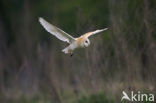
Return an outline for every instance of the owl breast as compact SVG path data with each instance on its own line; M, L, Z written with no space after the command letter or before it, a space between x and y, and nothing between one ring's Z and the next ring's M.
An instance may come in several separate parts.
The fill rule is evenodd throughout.
M76 39L76 44L77 42L78 47L84 47L84 43L85 39L82 35L82 37L80 37Z

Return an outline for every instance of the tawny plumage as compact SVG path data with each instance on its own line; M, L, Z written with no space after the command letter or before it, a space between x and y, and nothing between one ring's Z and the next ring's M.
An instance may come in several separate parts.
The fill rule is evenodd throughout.
M88 47L90 44L90 42L88 38L90 36L104 31L108 29L107 28L99 30L98 30L91 32L86 33L83 35L77 38L72 37L72 36L60 29L44 20L43 18L39 18L39 21L44 28L50 33L55 36L59 39L65 42L69 43L69 46L62 50L65 54L71 54L72 56L74 49L82 47Z

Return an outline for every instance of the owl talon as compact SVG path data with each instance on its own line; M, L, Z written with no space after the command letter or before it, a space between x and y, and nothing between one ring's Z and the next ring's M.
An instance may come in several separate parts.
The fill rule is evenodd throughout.
M73 53L70 53L71 58L73 55Z

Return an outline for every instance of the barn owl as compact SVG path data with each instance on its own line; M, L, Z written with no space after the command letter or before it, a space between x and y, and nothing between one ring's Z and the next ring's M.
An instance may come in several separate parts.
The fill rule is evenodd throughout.
M51 24L47 22L47 21L40 17L39 20L40 23L45 29L47 31L59 39L65 42L69 43L69 46L68 46L64 49L61 51L64 52L66 54L70 54L71 56L73 55L73 51L77 48L79 48L88 47L90 44L90 42L88 38L89 37L92 35L102 32L106 30L107 30L107 28L99 30L97 30L90 32L86 33L83 35L77 38L75 38L70 35L62 30Z

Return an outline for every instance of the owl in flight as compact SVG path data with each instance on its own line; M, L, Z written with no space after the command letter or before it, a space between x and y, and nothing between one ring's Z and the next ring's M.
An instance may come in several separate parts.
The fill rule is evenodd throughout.
M73 51L77 48L79 48L88 47L90 44L90 42L88 38L89 37L92 35L102 32L106 30L107 30L107 28L103 29L90 32L86 33L83 35L77 38L75 38L70 35L62 30L51 24L47 22L47 21L40 17L39 20L39 21L44 28L50 33L55 36L59 39L65 42L69 43L69 46L62 50L62 52L64 52L66 54L70 54L71 56L73 55Z

